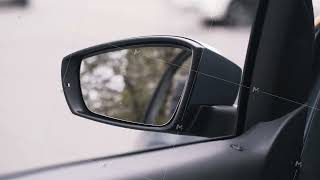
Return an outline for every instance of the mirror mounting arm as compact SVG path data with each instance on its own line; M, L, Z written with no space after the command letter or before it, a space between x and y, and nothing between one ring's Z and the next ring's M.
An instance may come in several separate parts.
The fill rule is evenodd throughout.
M234 106L201 106L198 111L195 118L195 122L189 131L192 134L203 137L224 137L231 136L235 135L237 122L236 116L237 114L237 108Z

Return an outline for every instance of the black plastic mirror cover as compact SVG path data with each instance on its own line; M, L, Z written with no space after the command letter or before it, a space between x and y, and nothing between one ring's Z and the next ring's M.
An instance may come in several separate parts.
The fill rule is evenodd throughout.
M188 130L195 121L193 114L201 105L232 105L237 97L241 75L241 69L235 64L223 57L207 46L193 40L186 38L174 36L150 36L148 37L139 37L107 43L84 49L71 54L63 58L61 73L63 89L68 105L73 114L96 121L117 126L135 129L173 133L188 134ZM192 62L191 69L178 106L171 120L166 124L162 126L156 126L146 125L123 121L95 114L89 111L84 102L81 91L80 82L80 69L81 61L86 57L96 55L102 53L113 51L119 48L132 47L142 47L151 45L160 45L184 48L188 49L192 51Z

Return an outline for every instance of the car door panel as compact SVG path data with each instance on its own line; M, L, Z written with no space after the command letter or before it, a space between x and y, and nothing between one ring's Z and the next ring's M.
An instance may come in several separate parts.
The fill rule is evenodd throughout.
M240 180L273 179L288 179L292 177L295 169L294 164L299 155L302 142L302 137L304 130L304 123L306 111L306 107L300 107L286 116L274 121L260 123L241 136L231 139L201 142L193 144L172 146L168 148L149 151L115 157L105 158L59 166L39 170L43 173L31 172L26 172L17 176L9 176L6 178L30 180L59 179L73 179L82 180L89 179L93 180L98 179L119 179L123 180L142 179L162 180L181 179L189 180L206 179Z

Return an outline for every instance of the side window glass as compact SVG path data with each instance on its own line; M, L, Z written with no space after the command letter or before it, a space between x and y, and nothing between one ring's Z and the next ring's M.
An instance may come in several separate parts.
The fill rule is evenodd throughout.
M103 156L115 155L153 147L178 145L185 142L196 141L203 138L177 135L171 135L133 130L106 125L72 115L67 107L61 86L60 67L63 56L71 52L98 44L137 36L156 35L170 35L183 36L208 44L218 50L221 54L243 68L252 24L254 20L258 0L144 0L134 1L126 0L108 1L94 0L86 1L74 0L62 1L40 0L0 0L0 25L1 29L0 40L1 44L0 79L1 84L0 93L1 104L0 109L1 120L0 125L0 157L1 161L0 174L19 171L38 167ZM182 89L186 72L180 69L173 78L177 84L173 84L167 99L159 110L159 115L154 123L161 124L165 123L164 117L170 117L174 104L178 103L179 95ZM104 108L94 101L94 92L89 93L89 88L85 95L89 97L87 102L93 108ZM102 73L96 69L96 74L87 72L87 80ZM116 112L115 116L127 116L126 110ZM122 90L120 82L118 87L108 86L112 90ZM114 81L122 82L121 78L115 78ZM131 113L128 118L136 119ZM91 84L84 79L83 83ZM141 108L146 108L142 102ZM160 81L156 77L153 81ZM120 108L125 107L119 103Z

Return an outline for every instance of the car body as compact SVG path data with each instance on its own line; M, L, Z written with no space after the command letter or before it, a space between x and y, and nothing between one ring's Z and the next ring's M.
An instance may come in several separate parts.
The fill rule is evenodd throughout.
M1 0L0 2L0 6L13 6L20 7L24 7L28 5L28 0Z
M182 8L186 10L191 9L200 13L197 14L201 17L200 18L204 25L208 26L235 26L233 25L242 26L247 26L252 24L253 19L255 12L257 1L255 0L205 0L201 1L195 0L184 1L180 0L173 1L176 6Z

